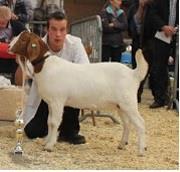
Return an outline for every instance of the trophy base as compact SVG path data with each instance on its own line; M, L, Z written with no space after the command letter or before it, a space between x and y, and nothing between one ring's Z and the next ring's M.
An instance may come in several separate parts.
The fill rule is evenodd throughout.
M14 155L22 155L23 154L23 150L21 145L19 144L21 143L18 143L15 148L14 151Z

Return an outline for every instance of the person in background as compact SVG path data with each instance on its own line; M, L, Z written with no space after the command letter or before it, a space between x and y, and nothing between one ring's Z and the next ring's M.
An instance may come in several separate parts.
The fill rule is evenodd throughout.
M47 24L47 33L43 39L48 46L51 54L59 56L59 58L63 58L69 61L74 63L78 63L83 65L83 63L89 63L88 57L85 50L80 38L71 35L67 33L68 22L65 13L58 11L51 14L48 19ZM24 116L25 126L24 130L26 134L29 138L45 137L48 133L47 118L48 120L48 107L47 103L40 99L37 90L37 86L34 80L32 84L27 102L25 111ZM58 138L59 141L65 141L72 144L83 144L86 142L84 136L78 134L80 129L79 120L79 114L80 110L75 108L69 107L65 107L64 110L62 122L59 128L60 132ZM17 84L21 84L20 80L22 80L21 72L17 70L17 79L16 77Z
M6 6L0 6L0 42L8 44L12 39L15 35L16 36L21 32L26 29L22 23L16 20L12 20L11 9ZM3 74L7 74L12 75L10 78L13 85L14 83L14 76L17 66L15 59L5 59L4 57L0 57L0 73Z
M162 107L167 104L169 100L168 93L169 78L168 71L168 61L170 54L171 56L171 51L173 43L176 39L175 37L176 37L177 28L179 24L179 0L155 0L150 7L149 14L150 22L153 29L152 31L154 35L154 53L152 61L152 66L150 72L150 77L152 93L154 97L154 101L150 106L150 108L157 108ZM159 34L163 34L166 39L169 39L169 42L164 39L157 35Z
M1 0L0 3L0 5L4 5L9 7L11 9L12 13L12 18L10 18L14 20L18 20L21 21L23 24L27 24L31 19L32 21L33 16L33 12L32 5L30 0Z
M27 23L33 19L33 11L32 2L29 0L24 0L25 7L27 12Z
M127 28L127 20L124 11L120 8L122 3L122 0L109 0L108 2L99 14L101 17L103 29L102 46L102 60L103 62L108 61L111 57L111 61L120 62L120 59L122 51L122 46L124 45L123 40L123 30L124 32Z
M56 11L60 10L64 12L65 12L63 8L63 7L60 6L60 1L58 0L35 0L37 1L33 1L33 12L34 10L33 17L33 21L41 21L39 22L41 23L37 22L39 23L34 23L33 26L33 32L42 37L46 34L47 29L46 26L46 22L44 22L48 19L47 18L50 14L55 12ZM42 23L44 23L45 24L39 24Z
M136 62L135 57L136 51L140 48L142 48L143 52L144 55L149 66L149 70L151 67L151 61L153 54L153 36L150 30L151 26L151 25L148 18L148 9L152 2L152 0L134 0L131 4L128 10L128 33L131 38L132 38L132 68L135 69L136 67ZM141 102L141 96L143 92L143 90L144 84L149 72L148 71L147 75L143 81L142 81L138 90L138 94L137 95L138 102Z

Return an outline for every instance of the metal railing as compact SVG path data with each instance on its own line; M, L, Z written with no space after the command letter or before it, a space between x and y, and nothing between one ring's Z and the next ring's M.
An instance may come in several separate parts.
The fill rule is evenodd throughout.
M70 26L70 33L73 35L80 37L82 41L84 46L85 46L86 50L90 50L89 51L88 53L90 62L99 62L101 61L102 47L102 27L101 20L100 16L96 15L94 16L88 17L77 21L72 23Z
M30 21L27 27L28 27L29 30L35 33L41 37L43 37L46 32L46 29L47 21Z
M94 15L96 16L91 16L77 21L72 23L70 26L70 33L73 35L80 37L82 41L88 55L90 62L93 63L101 62L102 52L102 24L101 19L99 15ZM85 109L82 109L81 112L81 116L79 120L82 121L86 119L88 117L92 117L93 121L93 125L95 125L95 121L94 116L99 117L107 117L111 119L114 123L118 123L119 125L119 121L115 119L112 115L107 113L103 113L98 110L97 111Z
M172 91L171 93L172 95L171 94L171 99L169 105L168 104L168 109L173 109L171 108L175 107L179 113L179 98L178 100L179 94L178 96L179 92L179 84L178 86L179 78L179 32L177 32L176 39L176 48L175 67L174 71Z

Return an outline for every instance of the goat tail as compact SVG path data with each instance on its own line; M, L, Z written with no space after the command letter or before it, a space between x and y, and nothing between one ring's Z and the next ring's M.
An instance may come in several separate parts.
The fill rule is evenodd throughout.
M137 67L136 68L134 71L135 72L136 78L138 78L139 81L142 81L145 77L147 73L148 69L148 64L145 59L141 49L138 49L136 52L135 58L136 58Z

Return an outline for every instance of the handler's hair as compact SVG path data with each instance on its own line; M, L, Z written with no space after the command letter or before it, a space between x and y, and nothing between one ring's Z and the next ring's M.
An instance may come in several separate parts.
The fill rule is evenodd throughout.
M63 19L67 20L67 17L65 13L63 12L65 11L59 10L55 12L50 14L48 17L47 22L47 30L49 27L49 22L51 19L60 20L65 20Z

